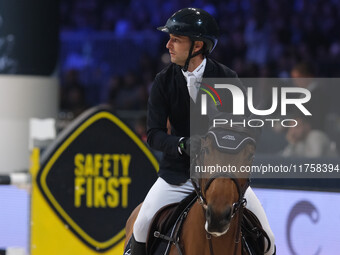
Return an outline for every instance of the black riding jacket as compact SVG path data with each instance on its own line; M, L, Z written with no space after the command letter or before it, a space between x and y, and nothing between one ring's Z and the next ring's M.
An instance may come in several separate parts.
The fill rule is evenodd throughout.
M199 90L196 102L196 107L190 107L190 105L195 105L189 94L186 81L180 66L172 63L156 75L151 91L148 103L147 136L147 141L151 148L164 152L160 163L159 176L169 183L177 185L186 181L190 176L190 158L185 155L181 155L178 151L178 144L180 137L190 137L190 115L197 121L197 133L206 134L208 127L208 122L207 117L200 115L201 105L201 90ZM203 74L203 78L236 78L237 76L235 72L214 60L207 58L205 70ZM231 112L232 108L232 100L231 95L224 92L219 95L224 95L222 99L223 105L223 109L217 109L220 111L226 111ZM171 126L171 135L167 135L167 119L169 119ZM242 85L238 85L243 89Z

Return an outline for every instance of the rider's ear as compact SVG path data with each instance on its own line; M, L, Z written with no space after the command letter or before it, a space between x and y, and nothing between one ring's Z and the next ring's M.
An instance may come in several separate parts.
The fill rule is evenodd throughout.
M203 48L204 44L204 42L202 41L195 41L194 48L194 52L197 52Z

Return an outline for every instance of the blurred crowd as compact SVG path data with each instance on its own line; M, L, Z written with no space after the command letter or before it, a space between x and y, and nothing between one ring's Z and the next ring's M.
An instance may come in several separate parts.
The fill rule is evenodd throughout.
M293 68L304 63L313 64L313 76L320 77L340 77L340 34L338 30L340 22L340 1L336 0L229 0L225 1L217 0L210 1L200 0L126 0L61 0L61 33L90 34L109 34L116 38L134 38L133 34L146 37L152 35L158 37L159 45L150 50L155 54L140 54L134 61L137 67L118 72L103 63L96 63L93 71L84 65L76 66L62 64L61 71L61 111L66 112L71 112L73 116L77 116L88 107L102 103L108 103L116 110L131 110L138 111L146 109L148 93L154 77L163 67L169 63L169 57L165 45L168 38L155 29L159 26L164 25L168 17L177 10L186 7L196 7L204 9L215 17L220 27L220 38L217 46L211 56L236 71L240 77L277 77L286 78L291 77ZM88 86L89 80L96 85ZM119 63L123 59L115 59ZM89 73L93 74L89 79Z

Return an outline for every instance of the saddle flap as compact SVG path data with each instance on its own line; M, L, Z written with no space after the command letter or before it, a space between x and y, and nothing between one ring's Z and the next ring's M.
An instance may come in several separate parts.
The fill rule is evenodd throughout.
M270 240L267 234L262 227L262 226L256 215L246 208L244 208L242 221L241 224L242 240L248 244L245 247L243 244L243 248L247 247L251 252L251 254L263 254L265 244L264 239L267 239L268 244L268 248L266 249L269 249L270 245L271 245Z
M146 246L147 250L147 254L155 254L155 251L162 240L154 237L154 232L157 231L165 235L169 232L176 223L179 218L186 209L191 206L196 199L196 194L197 193L193 192L181 201L181 202L168 205L160 209L155 215L153 219L148 232L148 236Z
M250 135L244 132L240 132L228 129L220 128L214 128L209 130L208 135L212 137L217 149L223 152L231 153L232 154L236 154L242 150L245 146L246 144L251 143L256 144L256 140Z

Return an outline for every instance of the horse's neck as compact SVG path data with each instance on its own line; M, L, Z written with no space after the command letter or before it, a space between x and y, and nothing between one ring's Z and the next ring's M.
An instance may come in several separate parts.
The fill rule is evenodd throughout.
M204 228L205 222L205 216L201 204L195 203L189 212L188 216L184 223L182 231L182 244L185 250L185 254L189 254L212 255L210 251L209 245L209 241L207 238L207 234ZM229 229L227 233L219 237L212 237L212 242L214 255L235 255L235 249L238 244L237 254L241 254L241 241L237 244L235 243L238 223L238 215L235 215L232 221Z

